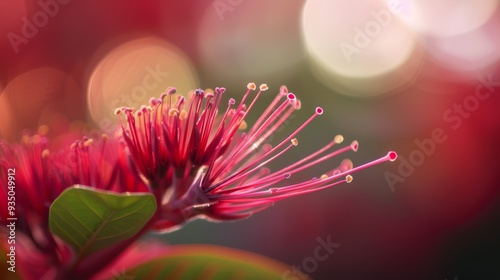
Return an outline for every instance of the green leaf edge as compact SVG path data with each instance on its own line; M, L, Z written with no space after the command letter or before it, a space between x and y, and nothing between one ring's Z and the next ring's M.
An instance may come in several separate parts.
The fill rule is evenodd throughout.
M147 223L151 218L155 212L157 207L155 197L150 193L142 192L132 193L128 192L124 193L119 193L95 188L82 185L74 185L64 190L54 201L51 205L49 211L49 228L52 233L60 238L72 247L80 256L84 256L119 243L137 234ZM63 198L64 199L69 194L73 195L75 191L79 192L83 191L85 195L97 195L101 200L99 201L107 201L102 197L113 197L114 199L124 197L142 197L149 198L152 208L149 212L144 214L144 218L140 226L126 234L126 238L121 237L121 240L114 242L107 242L106 246L98 247L92 247L92 244L87 244L88 241L81 246L70 237L61 234L60 230L54 227L60 227L60 225L56 224L57 218L56 208ZM111 205L109 204L105 207L121 207L120 202L118 201L112 201ZM138 203L136 201L130 204L132 205ZM79 250L79 247L86 251ZM145 205L150 204L145 201ZM123 210L123 208L115 210ZM91 234L94 236L95 232Z

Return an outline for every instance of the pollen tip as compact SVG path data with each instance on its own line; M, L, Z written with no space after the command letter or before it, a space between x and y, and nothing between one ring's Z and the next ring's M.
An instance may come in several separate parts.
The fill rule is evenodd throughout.
M328 178L328 175L324 174L320 176L320 179L324 179Z
M345 179L347 183L351 183L353 179L353 176L349 175L348 174L345 178Z
M116 108L118 109L115 109L114 114L116 115L120 115L122 111L120 108Z
M204 91L201 89L196 89L194 92L195 95L200 96L204 96Z
M344 140L344 137L341 135L336 135L334 138L334 142L337 144L341 144Z
M349 159L346 159L342 160L342 161L340 165L340 171L343 172L344 172L353 168L353 162Z
M259 87L259 88L261 91L265 91L269 89L268 88L267 84L261 84Z
M256 88L256 84L252 82L253 83L248 83L247 85L247 89L251 90L255 90Z
M284 85L283 84L280 88L280 93L283 94L283 95L288 93L288 90L286 86Z
M295 100L294 109L296 110L300 110L301 106L301 101L298 99Z
M298 146L298 139L297 138L293 138L292 140L291 138L291 142L294 146Z
M289 179L291 176L291 174L287 172L288 173L284 173L283 175L284 179Z
M243 120L240 124L238 128L240 130L244 130L248 127L247 123Z
M93 143L93 139L88 139L84 142L84 146L87 147L91 146Z
M48 157L50 153L48 149L44 149L41 154L42 159L43 158L47 158Z
M390 161L392 162L396 160L398 156L396 152L394 151L389 151L387 155Z
M295 94L291 93L288 93L287 95L287 99L291 101L296 100L296 98Z
M155 106L157 103L157 99L155 97L151 97L149 100L150 107L151 106Z
M180 112L176 109L174 108L171 108L170 110L169 108L168 115L170 117L178 116L176 115Z
M101 136L101 137L104 141L108 141L109 140L109 136L105 133L104 132Z
M182 120L186 119L187 116L187 112L184 110L183 110L180 112L179 119Z
M321 107L316 107L315 111L317 115L322 115L324 111Z
M357 142L356 140L352 142L350 146L351 146L351 149L355 152L358 150L359 146L358 140Z
M48 131L49 131L49 127L46 125L40 125L38 129L38 133L41 135L47 135Z
M235 104L236 103L235 99L231 98L230 98L228 102L228 103L230 106Z
M176 92L176 88L172 87L168 87L166 91L167 94L175 94Z
M21 141L23 143L26 145L30 142L30 137L27 135L23 135Z

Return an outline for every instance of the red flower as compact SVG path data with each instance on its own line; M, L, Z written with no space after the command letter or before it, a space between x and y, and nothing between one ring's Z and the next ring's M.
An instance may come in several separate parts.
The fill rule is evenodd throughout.
M20 262L25 269L23 273L30 279L36 279L57 267L62 268L71 260L71 252L68 246L53 236L49 229L48 217L51 204L61 193L65 189L76 184L80 184L118 192L133 191L148 191L147 187L139 178L133 169L127 169L127 164L124 157L119 156L119 144L117 139L109 139L105 134L99 142L86 138L74 142L71 146L54 153L49 150L48 140L44 133L46 129L43 125L39 133L32 136L25 134L20 144L8 144L0 139L0 181L2 185L0 189L0 205L7 205L9 187L3 185L8 183L8 170L15 170L15 209L16 223L17 239L16 248L23 252L19 258ZM6 229L7 218L12 217L6 207L2 207L0 213L2 229Z
M202 217L218 220L229 220L245 218L268 207L278 200L331 187L352 180L352 173L382 162L395 160L397 156L395 152L389 152L386 156L358 167L352 167L352 163L348 160L343 161L339 167L318 178L291 184L290 177L344 152L357 150L359 144L355 141L348 145L332 151L334 146L342 143L343 137L339 135L324 147L299 161L278 170L272 171L266 167L271 162L283 156L288 151L298 145L298 141L295 137L315 118L323 113L323 109L318 106L313 114L292 133L274 147L265 143L285 122L295 110L300 109L301 104L294 94L288 92L286 87L282 86L279 93L252 127L248 128L245 119L263 92L267 90L267 85L261 85L253 99L246 104L252 91L256 89L255 84L249 83L247 92L238 105L234 99L230 99L224 112L218 113L225 88L216 88L214 93L209 93L199 89L190 93L188 99L175 94L175 90L171 88L158 99L151 99L150 105L135 111L129 108L122 108L115 111L119 115L124 113L126 124L122 124L123 137L128 146L128 150L138 169L148 183L162 205L159 219L156 223L156 229L167 230L179 225L191 218ZM238 133L241 129L249 132Z

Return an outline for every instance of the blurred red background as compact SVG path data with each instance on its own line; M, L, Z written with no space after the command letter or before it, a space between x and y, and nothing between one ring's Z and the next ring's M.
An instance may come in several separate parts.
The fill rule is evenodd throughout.
M497 182L500 132L500 9L496 0L477 2L390 0L327 1L323 0L263 1L235 0L189 1L4 0L0 7L0 137L16 142L24 129L34 129L46 123L56 144L68 130L82 129L88 134L109 130L113 126L112 107L137 106L158 95L168 86L176 86L181 93L196 87L207 88L224 85L232 96L241 96L248 82L267 83L274 93L283 83L303 101L302 108L274 139L284 137L320 104L326 112L300 135L301 149L281 163L292 161L319 147L341 132L348 141L358 139L361 150L348 156L358 165L396 149L400 156L397 161L360 172L351 184L281 202L270 209L241 222L221 224L196 221L176 232L163 236L168 243L209 243L249 250L298 266L312 277L320 279L495 279L500 276L500 195ZM302 262L313 256L319 238L326 239L341 245L314 269L304 270ZM336 162L319 167L315 177Z

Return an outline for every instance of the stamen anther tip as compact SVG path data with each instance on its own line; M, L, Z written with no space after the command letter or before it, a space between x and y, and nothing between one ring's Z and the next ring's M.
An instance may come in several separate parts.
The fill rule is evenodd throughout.
M261 84L259 87L259 88L261 91L265 91L269 89L268 88L267 84Z
M355 152L358 150L359 146L358 140L357 142L356 140L352 142L350 146L351 146L352 150Z
M321 115L322 115L324 111L321 107L317 107L315 110L316 114Z
M298 146L298 139L297 138L293 138L292 140L291 138L291 142L294 146Z
M390 161L392 162L396 160L398 156L396 152L394 151L389 151L387 155Z
M341 135L336 135L334 138L334 142L337 144L341 144L344 140L344 137Z
M42 158L44 158L48 157L50 153L48 149L44 149L41 154Z
M251 90L255 90L256 88L256 84L254 83L250 83L247 85L247 89Z
M353 179L353 176L349 175L347 175L346 178L345 177L347 183L351 183Z

